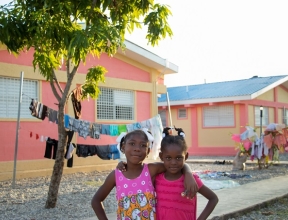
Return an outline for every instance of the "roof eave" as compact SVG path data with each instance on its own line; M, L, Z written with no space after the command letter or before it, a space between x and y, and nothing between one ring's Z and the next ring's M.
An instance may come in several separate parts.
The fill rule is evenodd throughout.
M185 105L194 104L200 104L215 103L224 102L237 101L246 100L250 100L253 98L249 95L245 95L247 96L240 96L226 97L216 98L198 99L189 100L171 101L170 99L170 106ZM167 106L167 102L158 102L158 106Z
M288 76L285 77L271 84L256 92L252 94L251 95L252 99L256 98L261 95L270 90L273 89L278 86L288 81Z
M126 49L123 51L119 48L118 53L129 58L134 60L140 63L144 63L146 65L155 69L162 74L167 74L178 73L178 66L170 62L166 59L162 58L159 56L135 44L127 40L125 40Z

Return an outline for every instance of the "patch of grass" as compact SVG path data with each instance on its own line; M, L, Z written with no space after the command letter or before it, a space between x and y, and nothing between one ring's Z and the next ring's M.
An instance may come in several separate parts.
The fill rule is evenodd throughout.
M85 184L87 185L99 187L103 184L103 181L86 181Z

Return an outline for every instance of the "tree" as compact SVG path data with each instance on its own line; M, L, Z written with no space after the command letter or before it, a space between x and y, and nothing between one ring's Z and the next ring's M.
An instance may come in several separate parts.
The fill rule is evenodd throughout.
M53 169L48 195L45 208L53 208L56 206L59 187L63 171L65 147L67 143L67 133L64 126L64 109L71 91L71 84L74 77L81 62L85 63L85 59L89 53L99 57L103 52L111 56L117 52L118 48L125 49L124 40L126 31L133 32L134 28L140 28L147 25L147 33L146 38L149 44L153 46L157 45L159 41L167 36L172 36L172 32L170 28L167 20L171 13L166 5L155 4L153 0L53 0L15 0L7 5L0 6L0 43L4 44L10 52L16 55L23 51L33 49L34 53L33 66L38 69L40 74L44 76L46 80L50 82L51 88L58 102L58 148L57 155ZM100 66L90 68L86 76L86 80L83 85L84 89L84 98L89 96L96 99L99 93L98 82L104 82L106 69ZM67 83L63 89L60 85L55 72L63 62L66 68ZM85 22L84 28L79 22Z

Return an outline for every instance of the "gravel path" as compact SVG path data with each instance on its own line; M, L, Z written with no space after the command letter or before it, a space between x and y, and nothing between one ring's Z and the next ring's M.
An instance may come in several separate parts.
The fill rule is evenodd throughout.
M63 220L70 219L81 219L95 216L90 204L91 199L97 189L103 182L110 171L100 172L95 172L88 173L79 173L63 175L60 186L57 205L55 209L46 209L44 208L50 181L50 177L29 178L16 181L16 187L12 190L12 181L4 181L0 182L0 219L30 220L47 219L59 219ZM239 183L240 185L273 177L287 175L288 178L288 165L274 165L266 169L259 170L256 165L247 165L247 171L232 171L232 164L219 165L215 164L209 164L189 163L193 171L211 171L224 172L232 174L246 174L252 176L249 178L238 178L232 180ZM244 217L234 218L235 220L246 219L285 219L283 218L271 218L271 214L267 215L268 212L274 213L282 204L276 204L276 208L272 208L272 204L267 212L266 210L250 214L258 217ZM114 212L116 208L115 197L115 191L112 191L105 201L104 205L107 213ZM226 160L227 161L233 161L233 157L189 157L192 159L212 159L216 161ZM280 161L288 161L288 153L280 155ZM226 176L217 177L218 180L232 179Z

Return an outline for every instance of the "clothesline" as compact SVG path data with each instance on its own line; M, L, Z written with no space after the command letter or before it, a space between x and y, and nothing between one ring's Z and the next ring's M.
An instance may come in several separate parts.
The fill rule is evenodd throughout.
M146 128L151 131L154 138L153 147L152 145L151 154L155 160L158 156L162 135L163 128L161 119L159 114L149 119L140 122L136 122L131 124L102 124L85 120L74 118L65 113L64 118L64 125L66 129L72 131L77 132L79 136L85 138L89 136L94 139L99 139L100 135L104 135L117 136L122 132L130 132L137 129ZM58 124L58 111L50 108L38 101L32 99L29 107L32 116L43 120L47 117L49 121Z

